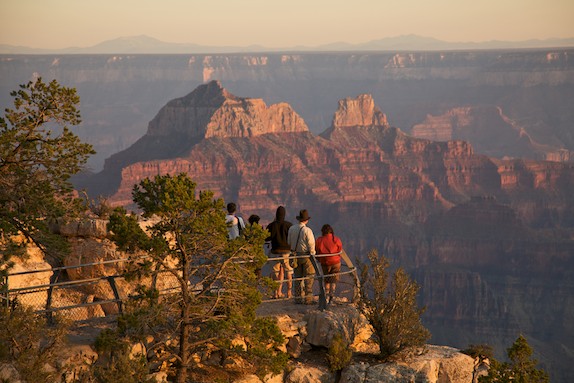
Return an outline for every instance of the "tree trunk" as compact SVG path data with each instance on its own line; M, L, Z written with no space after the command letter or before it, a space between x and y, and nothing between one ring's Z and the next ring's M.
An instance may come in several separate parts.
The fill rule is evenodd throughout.
M187 291L186 287L189 280L189 274L187 258L184 255L181 260L183 275L182 274L183 282L182 292L181 325L179 340L179 356L181 359L181 364L177 370L176 383L185 383L187 378L189 366L190 358L189 352L190 326L188 322L190 302L189 295L189 291Z
M179 356L181 359L180 365L177 370L176 383L185 383L187 378L190 358L189 353L189 349L188 345L189 339L190 327L187 323L187 305L184 305L184 308L182 308L182 321L179 340Z

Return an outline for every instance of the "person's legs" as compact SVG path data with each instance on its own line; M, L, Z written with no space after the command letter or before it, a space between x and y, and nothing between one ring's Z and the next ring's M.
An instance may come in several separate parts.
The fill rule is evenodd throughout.
M323 273L325 276L325 292L328 302L331 302L336 290L336 284L340 275L333 275L340 273L340 263L333 265L322 265Z
M276 292L276 297L278 298L282 298L283 296L282 290L283 288L284 273L284 269L283 265L280 264L279 270L279 280L278 278L279 285Z
M313 303L313 287L315 275L315 270L311 261L309 258L304 260L304 274L306 278L305 281L305 303Z
M292 278L294 271L289 262L289 253L283 255L284 260L283 261L283 266L285 274L285 277L287 281L287 298L291 298L292 296Z
M324 277L325 293L325 294L328 299L329 295L330 289L329 277ZM325 276L329 274L329 266L324 264L321 264L321 267L323 272L323 276Z
M273 298L277 298L281 297L281 289L283 277L283 270L281 262L276 262L273 267L272 278L274 280L279 282L279 284L277 288L274 293Z
M296 299L296 303L302 303L301 299L302 293L302 289L304 285L302 284L302 280L299 279L304 276L303 269L303 265L302 263L298 263L297 267L294 268L294 279L295 277L294 286L294 295Z
M340 274L341 268L341 264L340 262L338 263L330 266L329 270L329 274L331 274L330 278L329 276L330 287L329 292L330 290L329 297L329 301L330 303L332 299L335 294L336 286L337 283L340 277L339 272Z

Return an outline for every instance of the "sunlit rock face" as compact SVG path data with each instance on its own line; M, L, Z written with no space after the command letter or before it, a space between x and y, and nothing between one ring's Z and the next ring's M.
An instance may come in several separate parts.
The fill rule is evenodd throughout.
M296 114L288 104L284 103L276 104L268 107L262 99L239 98L225 90L218 81L211 81L184 97L173 100L166 104L149 124L147 136L161 136L180 135L192 141L205 138L216 137L224 138L239 137L253 137L268 133L301 132L309 131L302 118Z

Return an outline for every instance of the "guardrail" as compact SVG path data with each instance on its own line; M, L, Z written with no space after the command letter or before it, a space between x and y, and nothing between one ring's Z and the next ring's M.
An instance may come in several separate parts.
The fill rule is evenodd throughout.
M347 275L351 277L351 281L342 281L342 283L350 286L351 290L346 292L347 298L353 301L358 298L359 281L356 268L344 250L338 253L326 254L289 256L288 260L301 259L310 259L315 271L315 276L311 277L307 276L291 279L292 282L314 279L319 282L318 286L319 290L318 295L318 308L321 310L325 310L328 304L325 292L325 279L332 276L337 276L342 277ZM319 260L323 257L336 256L340 256L341 260L342 271L331 274L324 274ZM274 262L282 262L286 259L282 257L268 257L267 264ZM299 297L295 296L291 298L279 298L284 300L295 299ZM281 283L288 283L284 279ZM265 299L264 302L269 302L269 299Z
M123 309L123 304L127 297L122 295L118 286L118 282L124 279L124 275L118 273L74 280L66 280L68 270L114 265L127 262L133 262L135 259L118 259L112 260L68 266L8 273L2 276L0 296L3 305L22 304L34 307L38 313L45 314L50 320L54 312L69 312L67 316L74 320L81 320L86 314L73 314L74 310L83 309L87 310L94 309L98 306L108 307L106 314L110 311L120 313ZM356 268L344 251L340 253L334 254L291 256L290 259L305 258L311 258L315 271L315 275L293 278L292 282L313 279L318 280L318 308L322 310L326 308L328 304L324 286L325 278L337 275L341 277L349 276L351 280L340 282L351 287L349 291L341 292L347 295L349 300L354 300L357 296L358 281ZM13 288L9 288L10 278L40 273L52 273L48 276L49 283ZM317 258L340 254L342 262L342 272L324 275ZM59 297L62 290L67 290L78 295L77 302L65 302L61 305L62 301ZM273 263L283 261L283 257L269 257L262 270L270 269ZM104 297L91 297L86 291L100 290L104 292ZM161 291L167 291L174 288L165 283ZM270 297L264 297L263 302L271 302ZM142 260L147 257L142 257L135 260ZM110 310L110 305L116 308Z
M106 304L116 304L119 313L122 311L123 300L120 296L117 286L116 279L124 277L120 274L104 275L96 277L61 281L65 271L70 270L100 266L111 265L131 261L130 259L116 259L105 261L69 266L24 271L8 273L3 276L1 296L4 305L8 305L21 303L35 308L38 313L45 313L50 320L54 312L66 310L70 311L74 309L96 306L100 306ZM60 290L70 289L76 291L86 286L92 286L101 284L102 283L106 284L106 289L113 295L113 299L100 299L96 301L59 306L54 305L54 293ZM21 276L37 274L45 274L49 274L49 283L14 288L10 288L10 279Z

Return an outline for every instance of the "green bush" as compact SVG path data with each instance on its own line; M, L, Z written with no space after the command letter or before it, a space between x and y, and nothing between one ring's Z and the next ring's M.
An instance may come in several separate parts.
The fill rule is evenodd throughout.
M533 351L524 336L520 335L516 340L511 347L507 349L507 355L510 361L501 363L492 357L488 375L479 378L479 383L548 383L549 379L548 374L542 369L536 369L537 360L531 358Z
M400 353L410 348L424 345L426 341L430 336L430 332L422 325L420 317L424 311L424 308L418 309L416 299L419 288L416 282L412 281L403 269L396 269L390 281L388 269L390 264L384 256L379 256L375 249L368 254L370 266L358 261L360 273L360 292L359 308L373 327L375 336L378 343L380 352L379 357L384 360L394 357L398 357Z
M332 342L328 350L327 355L327 360L329 367L331 371L339 371L346 367L350 364L352 357L353 353L348 344L343 338L340 334L336 334L333 338Z
M0 363L6 363L13 366L18 372L23 382L42 382L55 381L59 373L55 370L56 362L56 352L63 347L66 329L63 324L48 325L44 317L34 313L32 309L17 305L13 308L0 307L0 355Z

